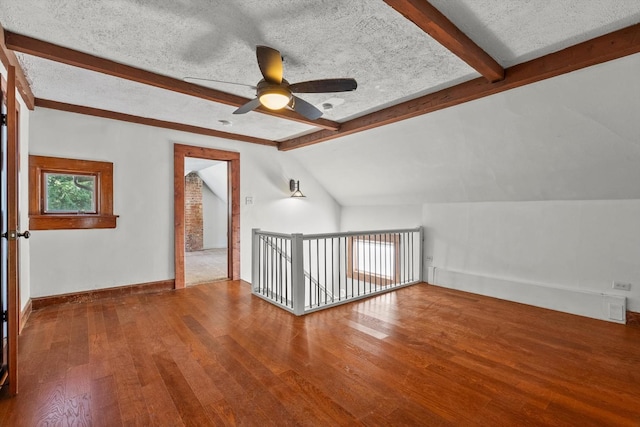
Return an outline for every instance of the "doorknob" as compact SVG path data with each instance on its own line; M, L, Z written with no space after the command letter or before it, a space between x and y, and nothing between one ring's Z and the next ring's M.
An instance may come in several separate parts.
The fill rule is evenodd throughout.
M3 233L0 236L9 240L17 240L17 238L22 237L26 238L27 239L29 238L31 234L28 230L23 233L17 232L14 230Z

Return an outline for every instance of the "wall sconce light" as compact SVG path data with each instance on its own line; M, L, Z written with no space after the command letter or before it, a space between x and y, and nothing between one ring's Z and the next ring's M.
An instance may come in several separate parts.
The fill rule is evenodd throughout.
M299 188L299 181L292 179L291 178L290 183L290 191L292 191L292 193L291 197L296 198L305 197Z

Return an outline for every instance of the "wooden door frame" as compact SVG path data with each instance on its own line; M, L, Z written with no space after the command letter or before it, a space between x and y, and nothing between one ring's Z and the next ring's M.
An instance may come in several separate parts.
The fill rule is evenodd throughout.
M185 246L185 191L184 162L186 157L191 157L228 162L227 184L228 190L228 208L229 213L228 224L227 252L228 256L228 272L230 280L240 280L240 153L210 148L191 146L179 144L174 144L174 248L175 270L175 289L185 288L184 250Z
M19 161L20 155L18 135L19 117L19 107L16 96L16 71L14 66L8 65L7 70L7 81L1 83L3 94L6 101L7 127L7 169L6 173L7 183L7 233L11 234L13 230L19 231ZM7 342L8 358L7 362L9 394L14 395L18 394L18 341L20 317L19 260L19 237L8 238L7 247Z

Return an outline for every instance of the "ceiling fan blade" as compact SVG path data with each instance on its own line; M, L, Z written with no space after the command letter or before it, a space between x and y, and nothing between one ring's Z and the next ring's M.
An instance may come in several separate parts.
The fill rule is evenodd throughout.
M283 75L283 68L282 57L279 51L269 47L260 45L256 47L256 54L259 67L262 74L267 82L278 84L282 83Z
M303 116L311 120L316 120L322 116L322 111L317 108L313 105L306 101L296 96L292 96L292 101L291 106L294 110Z
M355 79L349 78L338 78L334 79L327 79L308 81L291 84L289 88L292 92L301 93L316 93L337 92L354 91L357 87L357 83Z
M219 80L202 78L194 77L183 77L183 80L187 82L196 82L196 84L201 81L208 82L221 83L241 86L248 87L254 90L258 88L256 86L242 83L231 82Z
M261 105L259 98L255 98L241 106L232 113L234 114L244 114L255 109Z

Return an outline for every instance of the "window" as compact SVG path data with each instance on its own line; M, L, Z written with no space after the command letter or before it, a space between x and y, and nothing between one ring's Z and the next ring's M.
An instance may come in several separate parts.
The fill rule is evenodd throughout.
M44 197L44 213L73 213L77 214L92 213L97 213L96 204L96 187L97 175L91 175L69 174L55 173L44 173L44 182L45 186Z
M349 264L347 272L348 276L358 280L385 285L393 283L399 280L397 266L399 262L399 236L396 234L382 234L380 235L373 235L353 237L349 239Z
M115 228L117 216L113 215L113 163L38 156L29 156L29 166L30 192L29 198L30 226L31 230L64 229Z

